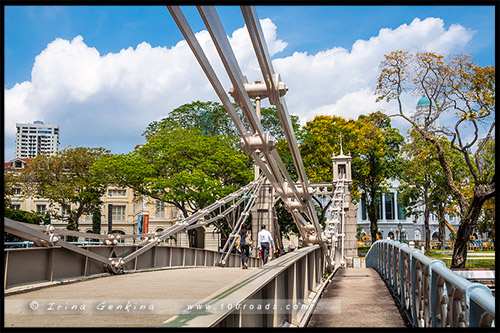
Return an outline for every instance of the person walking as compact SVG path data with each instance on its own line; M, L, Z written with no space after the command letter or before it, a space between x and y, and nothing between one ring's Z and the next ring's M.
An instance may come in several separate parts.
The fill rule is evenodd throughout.
M272 236L270 232L266 230L266 226L262 224L261 229L261 230L258 234L258 248L262 253L262 258L264 266L267 262L271 247L274 247L274 244Z
M248 232L248 228L246 224L243 224L241 230L238 234L237 246L239 247L241 253L242 263L242 269L248 269L248 262L249 252L250 246L252 243L250 236Z

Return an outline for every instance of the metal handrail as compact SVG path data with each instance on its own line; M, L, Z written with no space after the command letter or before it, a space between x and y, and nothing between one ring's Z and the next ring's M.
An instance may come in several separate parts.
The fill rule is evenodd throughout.
M391 240L380 240L373 244L366 256L366 266L377 270L388 286L400 300L403 308L409 316L414 327L495 327L495 298L489 288L482 284L471 282L452 271L440 260L433 260L426 256L419 250L412 249L405 244Z
M238 280L197 303L189 310L184 311L162 323L159 327L279 327L294 326L303 327L309 318L327 280L322 278L326 263L320 246L305 247L287 254L254 270L251 275Z
M38 286L55 284L67 281L77 281L88 278L110 274L104 267L80 254L59 246L46 247L16 248L4 249L5 262L4 267L4 292L14 290L19 287L27 289ZM168 269L184 267L216 267L220 259L224 254L218 251L194 248L163 246L157 246L151 251L145 253L123 266L123 272L129 273L152 270ZM107 245L89 246L81 247L95 254L99 254L105 257L119 257L136 251L140 246L136 245L121 245L117 246ZM237 254L230 254L226 261L225 267L241 267L241 257ZM260 259L251 257L248 262L249 267L257 267L261 265Z

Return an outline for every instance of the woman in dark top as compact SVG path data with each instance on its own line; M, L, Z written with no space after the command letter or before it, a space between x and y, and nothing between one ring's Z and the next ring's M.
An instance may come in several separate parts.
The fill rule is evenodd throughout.
M238 234L238 239L237 243L240 249L241 254L242 258L242 269L248 269L248 261L250 246L252 243L250 236L248 232L247 224L243 224L241 230Z

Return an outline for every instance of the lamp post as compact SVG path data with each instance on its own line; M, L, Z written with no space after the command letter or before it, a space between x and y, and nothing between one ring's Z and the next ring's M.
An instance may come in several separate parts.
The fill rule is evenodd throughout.
M401 242L402 225L402 224L400 221L398 225L399 235L399 241Z

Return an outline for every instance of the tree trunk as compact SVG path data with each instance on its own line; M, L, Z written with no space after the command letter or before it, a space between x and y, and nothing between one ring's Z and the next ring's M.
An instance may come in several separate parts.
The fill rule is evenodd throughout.
M485 196L477 196L475 192L475 194L466 215L462 220L457 232L452 260L451 264L451 268L465 268L465 265L467 257L467 249L469 240L472 233L477 223L481 210L483 204L486 199Z
M437 211L438 217L439 229L439 233L440 249L444 250L445 248L445 229L444 220L445 222L444 206L440 203L439 202Z
M72 216L68 221L67 229L70 230L74 231L78 231L78 225L77 220L76 222ZM66 236L66 240L69 242L74 242L78 241L78 237L72 236Z
M377 224L378 220L377 219L377 207L374 199L369 205L367 201L367 211L370 222L370 230L371 234L372 244L377 240L378 229Z
M430 210L430 206L429 191L428 193L429 186L427 177L426 175L426 180L424 186L424 216L425 238L425 253L430 253L430 231L429 222Z

